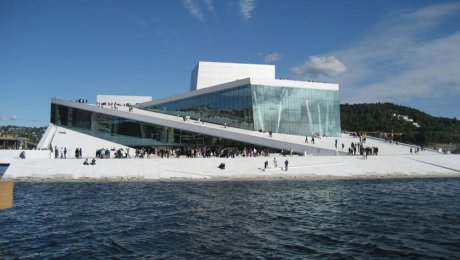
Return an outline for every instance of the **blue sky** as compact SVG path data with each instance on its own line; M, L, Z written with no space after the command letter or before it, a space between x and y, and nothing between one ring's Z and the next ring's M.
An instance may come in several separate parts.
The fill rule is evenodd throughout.
M189 91L190 71L199 60L207 61L275 64L277 77L298 80L315 80L340 84L341 103L392 102L413 107L436 116L460 118L460 1L405 1L395 0L379 1L357 0L342 1L268 0L222 0L90 1L86 0L64 1L0 0L0 86L1 96L0 125L46 126L49 121L50 99L54 97L65 99L84 98L93 103L97 94L130 95L145 95L159 98Z

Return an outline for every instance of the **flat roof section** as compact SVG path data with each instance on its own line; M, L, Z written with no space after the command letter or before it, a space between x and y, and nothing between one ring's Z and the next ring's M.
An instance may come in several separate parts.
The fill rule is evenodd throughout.
M192 75L190 89L191 91L205 88L241 79L248 78L275 79L275 65L257 64L229 63L200 61L195 67L192 72Z

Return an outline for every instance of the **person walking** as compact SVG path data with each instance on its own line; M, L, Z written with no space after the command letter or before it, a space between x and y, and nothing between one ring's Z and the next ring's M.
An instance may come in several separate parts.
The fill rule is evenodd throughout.
M273 158L274 168L278 167L277 166L277 161L276 157Z
M288 163L289 163L287 159L286 159L284 163L285 165L285 171L288 171Z

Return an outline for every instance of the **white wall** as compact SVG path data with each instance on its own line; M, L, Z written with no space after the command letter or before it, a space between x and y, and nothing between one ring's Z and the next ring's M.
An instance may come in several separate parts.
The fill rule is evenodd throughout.
M122 148L126 151L128 147L88 135L77 132L72 130L57 126L57 130L51 142L53 148L54 150L56 146L60 150L67 147L67 158L74 158L76 148L82 148L82 158L91 158L95 157L96 150L104 148L105 149L112 149L117 150ZM134 156L135 149L130 149L130 154ZM115 153L111 150L111 157ZM52 157L54 158L54 154Z
M196 90L228 82L246 78L275 79L275 65L251 64L230 63L208 62L204 62L200 61L197 65L192 73L191 86L191 90ZM192 85L196 82L196 86Z
M19 156L22 151L26 151L25 152L26 159L49 159L50 157L50 151L48 150L0 150L0 163L10 163L11 161L15 159L19 159Z

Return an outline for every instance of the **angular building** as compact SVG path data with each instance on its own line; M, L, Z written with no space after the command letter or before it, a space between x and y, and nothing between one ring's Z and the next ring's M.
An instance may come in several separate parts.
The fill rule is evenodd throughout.
M187 115L193 118L219 124L228 124L235 127L251 130L259 130L298 135L318 135L337 136L341 133L340 124L340 112L339 89L338 84L285 80L275 79L275 65L261 65L207 62L199 62L192 73L190 92L141 104L137 107L151 111L176 115Z
M340 136L340 124L339 89L338 84L275 79L275 65L265 65L207 62L199 62L192 72L190 92L149 101L148 97L129 97L103 96L104 102L98 98L97 105L53 99L51 105L51 124L56 127L61 127L87 135L129 147L154 146L209 146L216 145L238 147L250 145L275 149L286 149L287 147L298 152L307 151L314 154L328 154L328 151L306 148L304 144L294 144L284 143L278 140L259 140L257 133L270 131L278 134L308 136ZM52 138L44 136L41 143L42 148L52 145Z

